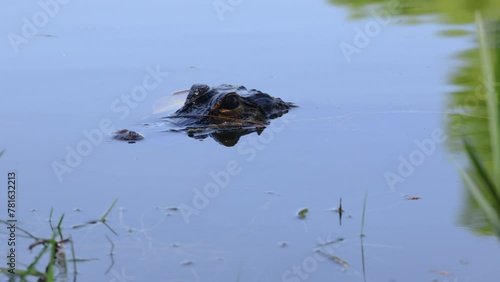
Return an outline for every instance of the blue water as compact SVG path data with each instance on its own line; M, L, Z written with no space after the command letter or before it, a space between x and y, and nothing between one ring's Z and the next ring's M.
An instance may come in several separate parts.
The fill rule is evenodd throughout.
M339 46L343 42L354 44L357 28L362 29L375 19L351 20L344 9L319 1L232 1L231 10L218 14L213 1L168 3L164 2L73 1L59 5L59 11L16 51L8 37L10 31L22 36L23 18L31 19L42 8L36 3L4 3L0 31L4 36L0 53L3 101L0 105L1 147L7 150L0 160L1 173L14 169L19 177L17 217L21 226L43 238L51 235L47 219L53 207L55 221L65 213L63 233L73 238L77 258L99 259L78 264L78 281L364 281L419 281L495 281L500 273L495 263L500 259L495 239L478 236L457 224L464 190L444 142L433 140L433 132L443 130L447 92L454 88L447 80L457 63L453 55L472 46L470 38L444 38L436 35L447 27L439 24L405 25L405 20L396 16L347 61ZM253 87L300 106L276 121L261 134L244 135L235 147L224 147L209 138L200 142L184 135L140 127L143 122L157 119L164 113L154 113L158 105L170 106L165 113L174 110L171 93L188 88L195 83L217 84L228 83ZM143 132L147 139L134 145L110 139L111 129L129 128ZM99 218L117 197L119 201L108 217L108 223L120 236L116 236L102 224L72 230L73 225ZM26 249L32 241L18 236L18 268L25 268L37 254ZM319 243L344 237L343 241L324 249L349 265L326 259L315 251ZM155 85L138 99L130 98L146 77ZM360 242L361 222L365 192L367 197L364 231L364 272ZM403 177L397 168L412 155L416 162ZM341 198L345 212L340 226L336 209ZM305 206L310 210L305 219L298 219L296 213ZM385 178L390 172L400 179L391 186ZM111 267L110 245L105 235L114 242L114 263ZM421 197L418 201L405 200L406 196ZM429 144L427 153L418 144Z

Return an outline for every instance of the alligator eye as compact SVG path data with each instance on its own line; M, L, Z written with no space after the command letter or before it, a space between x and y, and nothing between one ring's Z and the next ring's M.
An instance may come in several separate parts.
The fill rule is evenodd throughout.
M235 95L231 95L224 98L221 104L221 107L224 109L231 110L235 109L240 105L240 101L239 100Z

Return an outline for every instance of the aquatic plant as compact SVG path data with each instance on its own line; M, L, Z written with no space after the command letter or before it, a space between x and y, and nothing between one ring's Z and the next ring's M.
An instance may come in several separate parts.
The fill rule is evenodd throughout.
M364 233L365 217L366 211L367 191L365 191L364 199L363 204L362 217L361 224L360 239L361 253L362 263L362 267L363 281L366 281L366 267L365 262L364 243L363 239L366 235Z
M91 260L76 258L72 237L64 237L62 230L62 225L64 218L64 214L61 215L56 226L52 225L53 208L50 210L49 223L52 233L51 237L47 238L36 236L22 227L16 226L17 230L21 231L25 236L35 241L27 247L31 251L39 247L42 247L31 263L24 269L16 268L13 274L10 268L0 267L0 272L8 277L8 282L23 281L28 281L29 278L37 278L37 281L49 282L60 281L68 281L68 264L72 262L73 281L77 280L77 262L83 262ZM102 223L110 229L113 233L117 234L106 222L107 217L116 203L118 199L115 199L102 217L97 220L93 220L73 228L83 227L92 224ZM71 259L67 258L64 244L71 244ZM44 271L40 270L40 264L45 260L47 264ZM9 222L0 219L0 223L9 225ZM112 244L111 255L113 251L114 245ZM112 243L111 240L106 236L108 240ZM112 256L112 264L114 262Z
M55 228L51 226L52 232L52 236L49 238L42 238L34 235L21 227L17 227L18 230L22 232L28 237L33 239L35 242L28 246L28 250L32 250L39 246L43 247L26 269L15 269L14 274L11 268L0 268L0 272L9 277L9 281L16 281L17 278L20 281L27 281L26 279L30 277L37 277L39 281L45 281L49 282L56 281L56 278L67 278L67 261L63 245L66 243L72 243L70 239L63 237L61 226L64 218L64 213L60 218L56 227ZM45 257L48 262L44 272L36 269L41 262ZM9 225L8 221L0 220L0 222ZM52 216L52 209L51 211L51 218Z
M478 66L477 71L480 75L482 84L479 90L472 91L473 86L454 94L454 105L465 105L473 99L476 106L463 109L449 125L455 141L459 138L462 144L462 148L469 162L469 167L465 169L455 161L457 168L467 187L468 195L465 211L461 222L482 234L494 234L500 238L500 114L498 102L500 90L500 70L498 58L500 58L500 50L498 45L492 38L498 40L500 36L498 25L493 22L488 25L489 29L487 30L480 12L476 12L476 24L479 47L478 52Z
M498 18L500 15L500 1L488 1L466 0L459 1L453 0L428 0L424 1L406 0L360 0L356 1L344 0L328 0L329 3L349 8L352 18L366 18L378 15L381 20L389 15L394 16L398 15L405 16L406 20L403 23L417 23L423 21L434 20L434 16L438 16L439 19L446 23L457 24L468 24L474 22L474 11L480 11L489 18ZM464 35L464 33L457 33L457 35Z

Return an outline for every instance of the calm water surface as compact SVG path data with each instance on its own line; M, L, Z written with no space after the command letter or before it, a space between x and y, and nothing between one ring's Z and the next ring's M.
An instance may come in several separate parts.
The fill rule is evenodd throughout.
M446 37L438 35L454 28L434 14L408 17L399 11L378 22L374 16L351 18L357 10L338 1L242 1L219 13L214 5L231 1L187 3L95 1L69 1L26 43L19 44L17 53L5 35L0 52L3 101L0 105L1 147L7 150L0 160L1 173L14 169L19 173L17 224L41 237L50 237L49 214L53 207L55 219L65 213L63 233L73 238L77 258L98 260L78 263L78 281L468 281L496 281L500 275L497 239L480 236L458 223L464 201L462 181L449 160L450 154L446 146L445 112L449 92L457 88L449 79L461 63L456 54L475 46L474 36ZM175 110L185 97L174 99L173 92L189 88L193 83L219 84L230 83L258 89L299 105L260 134L244 135L234 147L224 147L209 137L202 142L179 133L161 132L162 128L140 126ZM23 17L30 19L41 9L37 3L3 3L1 34L22 33ZM110 139L111 129L129 128L142 132L147 139L132 145ZM117 197L119 201L108 217L108 224L118 233L118 237L101 223L76 230L70 227L100 217ZM18 236L18 268L25 268L37 254L26 249L32 241ZM156 84L138 99L125 102L148 75ZM360 239L365 192L367 196L362 243ZM341 225L336 210L341 198L344 211ZM340 238L344 240L331 244L317 252L319 244ZM309 208L306 219L298 219L297 212L303 208ZM471 22L459 26L464 31L475 31ZM106 236L114 242L114 265L109 254L111 245ZM386 2L368 9L388 9ZM77 157L69 155L78 150L85 153ZM102 122L107 130L100 138ZM325 251L336 259L325 259Z

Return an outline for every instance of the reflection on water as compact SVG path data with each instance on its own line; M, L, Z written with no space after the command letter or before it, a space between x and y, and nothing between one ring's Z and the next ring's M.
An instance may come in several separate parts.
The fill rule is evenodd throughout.
M212 138L218 143L222 145L227 147L231 147L237 144L241 136L256 132L259 135L264 131L265 127L252 127L254 128L249 128L235 129L223 131L214 131L210 133L203 132L200 134L194 131L187 131L188 136L193 138L202 140L208 137Z
M481 234L495 234L500 237L500 189L499 158L498 151L500 146L498 136L500 125L498 114L498 100L500 80L500 68L497 60L500 56L499 42L500 34L498 20L483 22L478 12L477 26L479 47L463 53L461 57L466 64L453 75L453 82L462 88L452 94L449 110L452 115L448 122L449 133L452 137L451 146L454 151L462 152L469 157L470 165L462 174L468 188L467 198L462 214L461 223Z
M400 7L399 16L412 16L435 15L441 21L454 24L469 24L474 22L474 12L482 12L486 18L486 31L490 40L487 44L487 52L491 53L492 59L488 64L493 63L492 74L486 74L480 60L479 46L456 55L463 63L451 76L451 83L461 88L451 93L451 99L447 111L448 115L447 124L451 140L450 145L453 151L463 152L462 139L466 138L484 168L486 177L493 180L488 186L497 186L483 189L481 193L489 204L487 208L479 204L477 198L473 197L470 190L468 191L460 222L480 234L496 234L500 236L500 219L500 184L496 180L492 147L498 146L490 136L493 121L488 117L488 91L493 91L492 95L498 95L499 91L500 79L499 45L500 40L498 19L500 18L500 1L477 1L473 0L463 1L444 0L438 1L416 1L408 0L392 1L374 0L356 1L330 0L334 4L343 5L351 8L353 17L363 17L376 16L374 7L379 6L397 5ZM467 173L472 176L472 182L481 183L481 173L473 166L469 166ZM486 76L494 77L497 91L488 88ZM441 35L448 35L463 36L469 33L456 31L443 33ZM487 216L486 208L490 211L491 216ZM499 108L497 102L495 107Z
M343 9L326 7L326 1L265 3L266 10L252 1L240 5L219 24L217 14L182 2L154 2L147 0L122 18L135 28L110 29L108 11L130 7L113 1L87 6L97 13L106 11L102 21L68 34L54 22L52 33L60 35L56 40L37 39L24 50L27 57L35 57L40 67L53 66L54 72L22 71L23 83L11 71L5 72L5 89L17 94L41 93L37 107L5 109L7 121L20 121L21 127L9 127L11 133L29 132L46 140L19 138L0 147L8 149L0 161L22 171L23 226L52 234L45 219L51 206L66 213L65 226L87 222L110 199L120 197L119 208L110 213L109 223L120 236L100 227L90 226L72 233L78 258L100 257L100 261L78 264L78 281L116 281L115 272L138 281L157 281L159 276L172 281L364 281L404 281L409 275L416 281L496 281L498 252L490 252L496 244L454 226L459 176L446 159L443 148L436 141L428 154L412 143L428 136L430 129L443 126L440 111L444 95L436 95L441 88L449 86L441 76L451 75L455 91L449 107L449 119L451 146L463 153L462 137L466 129L489 132L484 113L470 111L470 93L484 94L477 48L459 55L460 67L449 65L450 48L462 48L472 41L474 9L489 10L482 1L329 1L351 9L351 14L371 17L363 29L383 27L385 11L396 18L389 29L377 30L386 40L365 41L366 52L350 65L346 64L334 40L363 39L355 33L360 23L347 21ZM302 107L259 127L219 130L213 128L185 130L177 133L163 131L171 128L165 119L140 120L146 115L178 110L186 99L185 95L167 95L199 81L216 84L228 81L258 87L286 100L296 101ZM133 128L147 137L133 146L111 141L97 145L59 184L49 164L66 156L66 147L82 144L80 130L94 128L98 117L111 115L118 129L152 121L150 127ZM131 82L142 77L143 64L162 64L172 75L142 103L129 107L126 119L113 114L109 106ZM384 171L396 169L398 157L419 157L426 165L416 164L393 190L384 179ZM438 33L463 37L442 39L428 34L451 27L435 23L419 26L397 26L400 22L436 21L469 25L453 25L453 32ZM469 196L468 225L480 231L492 227L477 219L482 212ZM203 26L176 30L180 20L164 14L169 12L179 14L179 6L186 8L185 21L203 21ZM482 159L492 153L480 149L490 144L468 132L472 146ZM20 246L20 262L29 263L35 254ZM316 250L318 241L331 242L329 252L321 253ZM116 263L109 269L109 247L116 246ZM143 10L145 27L129 22L139 16ZM275 19L285 7L290 8L283 23ZM88 43L102 39L98 49L88 51ZM69 52L63 69L56 55ZM30 112L39 109L56 113L48 117ZM296 218L297 209L309 210L305 219ZM193 207L190 221L180 207ZM62 26L74 18L70 13L60 20ZM82 4L73 15L84 16ZM412 54L401 59L398 50ZM369 196L364 205L362 195L366 191ZM491 15L485 23L492 30ZM378 21L371 11L380 11ZM41 211L27 214L31 207ZM227 100L230 109L236 100ZM314 12L314 22L306 12ZM19 166L15 159L26 159ZM469 276L487 272L483 277ZM83 209L70 213L75 206ZM342 197L342 207L335 208Z
M350 7L352 16L356 18L367 17L373 16L374 7L389 6L397 5L400 9L400 15L403 16L437 16L439 21L443 21L447 23L456 24L468 24L474 22L474 11L480 11L484 14L486 18L497 18L500 14L500 1L485 1L467 0L463 1L449 0L426 1L404 0L361 0L357 1L341 0L329 0L332 4ZM424 18L419 17L417 21L409 21L410 23L419 22ZM433 21L430 17L429 19Z
M478 1L474 0L460 1L450 0L428 1L400 0L362 0L358 1L336 0L329 0L333 4L349 7L352 17L356 18L373 17L379 20L384 10L390 7L398 7L398 15L404 18L406 23L415 23L423 20L440 21L452 24L472 24L475 20L475 13L479 12L484 16L487 36L490 40L486 43L487 51L491 56L490 62L492 70L490 74L486 73L480 58L479 44L474 48L455 55L463 63L451 75L450 83L459 86L459 90L450 93L450 101L447 111L447 123L451 149L465 154L462 140L466 138L471 149L477 156L477 160L481 162L484 172L480 171L472 164L467 168L467 174L472 176L472 181L477 185L482 182L482 178L487 177L488 188L484 188L480 194L485 197L486 207L478 203L477 196L473 197L468 189L460 221L464 225L481 234L496 234L500 237L500 176L496 170L495 166L500 166L494 158L495 148L500 147L491 136L495 126L500 129L500 124L493 125L489 123L495 123L488 114L488 94L498 96L500 87L500 34L499 28L500 10L500 1ZM446 36L465 36L470 34L465 30L454 29L440 34ZM492 88L487 85L487 78L488 74L494 79ZM498 108L496 101L494 107Z

